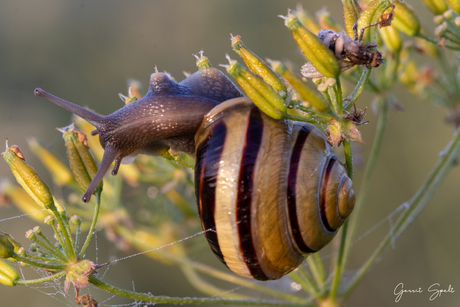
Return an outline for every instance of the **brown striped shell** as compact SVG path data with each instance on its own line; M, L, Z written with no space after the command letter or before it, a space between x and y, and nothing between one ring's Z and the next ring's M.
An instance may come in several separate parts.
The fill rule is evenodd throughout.
M215 230L206 232L206 237L213 251L226 266L241 276L261 280L277 279L297 268L310 253L318 251L330 242L353 209L355 197L351 181L344 167L333 153L323 134L312 125L304 123L290 124L283 120L275 120L265 115L248 98L235 98L227 101L215 107L205 116L195 137L196 153L195 183L198 209L204 230Z

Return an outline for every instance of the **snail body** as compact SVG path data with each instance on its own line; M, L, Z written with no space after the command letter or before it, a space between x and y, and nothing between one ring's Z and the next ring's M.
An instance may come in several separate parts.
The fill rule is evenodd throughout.
M297 268L308 255L319 250L330 242L354 207L354 193L351 180L328 144L324 135L312 125L272 119L261 112L248 98L244 97L232 82L219 71L213 68L201 69L179 83L170 80L164 73L152 73L148 94L142 98L129 104L107 116L103 116L47 93L40 89L35 89L35 94L46 98L88 121L96 127L92 134L99 134L100 142L105 151L100 167L83 197L86 203L114 160L115 164L112 174L116 174L120 163L138 154L159 155L170 148L174 152L184 151L196 159L195 174L195 185L198 210L204 231L208 242L215 255L230 269L241 276L260 280L277 279Z

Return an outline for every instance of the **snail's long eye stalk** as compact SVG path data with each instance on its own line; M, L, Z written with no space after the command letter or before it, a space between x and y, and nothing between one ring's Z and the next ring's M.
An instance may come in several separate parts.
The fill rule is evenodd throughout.
M42 97L48 100L80 117L87 121L97 128L99 128L102 123L106 117L102 115L98 114L80 106L60 98L49 93L45 91L40 88L36 88L34 91L35 96Z

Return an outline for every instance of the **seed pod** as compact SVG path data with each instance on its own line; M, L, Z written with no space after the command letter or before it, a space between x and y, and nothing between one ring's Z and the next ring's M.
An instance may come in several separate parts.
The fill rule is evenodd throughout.
M346 32L349 37L354 38L354 26L357 22L361 13L361 8L359 5L356 0L342 0L343 8L343 12L345 27Z
M0 231L0 235L4 237L13 245L15 254L21 247L21 244L14 239L10 234Z
M399 31L394 27L390 26L388 27L380 28L379 30L380 36L382 39L384 43L388 48L391 51L395 53L399 52L401 50L402 42L401 37Z
M7 143L6 151L2 154L4 159L9 166L18 182L24 189L34 200L39 205L43 208L49 209L50 206L54 207L53 198L48 186L38 175L36 171L31 166L27 164L22 153L20 151L19 147L13 145L9 148Z
M2 234L0 234L0 259L3 259L13 257L15 253L14 250L14 245L10 242L9 238Z
M422 0L430 11L436 15L439 15L445 12L448 8L445 1L443 0Z
M15 269L6 261L0 259L0 284L2 284L6 286L15 286L17 281L19 280L19 276Z
M247 66L249 70L258 75L266 82L272 86L275 91L287 92L286 86L280 78L272 68L256 55L248 49L246 47L241 40L241 38L238 34L237 36L232 36L231 41L232 47L235 52L241 57Z
M303 54L316 69L319 72L326 77L332 77L337 78L341 71L341 68L339 62L334 54L316 35L311 32L303 25L300 22L295 16L288 12L288 16L279 16L285 19L285 25L290 29L292 34Z
M325 100L323 96L319 94L316 90L311 89L301 78L295 75L290 71L287 68L284 64L278 61L269 61L276 73L277 73L282 77L287 80L297 93L303 101L310 103L314 108L320 112L325 112L329 110L329 103Z
M368 27L369 25L376 24L379 20L381 15L390 7L392 3L388 0L372 0L368 5L362 12L358 20L358 34L359 36L363 28L365 28L363 37L362 38L362 42L369 43L376 43L376 35L377 31L376 27Z
M457 14L460 14L460 0L446 0L447 3L451 10Z
M59 129L62 132L65 143L67 155L72 172L77 182L82 190L86 191L95 175L97 172L97 167L94 159L88 149L86 135L77 129L73 125ZM102 190L102 180L97 187Z
M405 3L398 1L394 1L395 8L395 12L394 19L392 25L393 26L410 36L415 36L419 33L420 29L420 23L418 18L412 8Z
M278 119L282 117L282 113L285 113L287 108L284 103L284 99L267 83L261 78L243 67L235 61L227 57L229 61L229 65L225 66L228 73L234 77L237 82L241 87L249 98L266 114L273 118Z

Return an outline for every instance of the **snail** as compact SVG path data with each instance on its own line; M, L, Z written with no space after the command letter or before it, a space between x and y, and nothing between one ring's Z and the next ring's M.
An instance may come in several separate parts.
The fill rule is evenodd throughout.
M273 119L263 113L220 71L212 67L201 69L178 84L164 73L151 74L149 90L144 97L127 105L107 116L103 116L52 95L40 89L35 89L35 95L43 97L81 117L96 127L92 135L98 134L102 146L105 150L100 167L83 197L83 201L88 202L94 190L114 161L113 176L117 173L120 163L131 162L136 154L159 155L170 148L173 153L183 151L196 159L195 172L195 186L198 210L205 232L209 245L221 262L234 272L244 277L261 280L278 279L298 267L308 255L319 250L330 242L353 209L355 196L351 180L348 176L345 168L334 154L323 133L313 125Z

